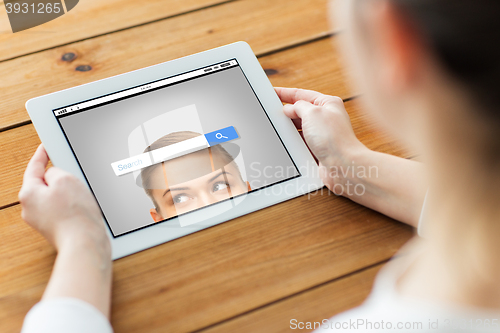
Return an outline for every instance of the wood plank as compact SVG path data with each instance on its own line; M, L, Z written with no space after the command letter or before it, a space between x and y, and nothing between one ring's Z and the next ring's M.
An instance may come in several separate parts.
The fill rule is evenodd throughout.
M38 136L32 124L0 133L0 154L2 162L5 166L0 169L0 187L2 190L0 193L0 208L18 201L17 195L22 184L22 179L24 171L29 160L40 143Z
M274 86L291 87L299 87L305 89L316 90L326 94L338 96L344 99L351 98L362 94L350 81L350 77L339 53L337 44L339 40L338 36L332 36L316 41L267 56L259 58L260 63L265 70Z
M320 91L327 94L338 95L344 98L352 96L350 89L345 80L345 76L340 69L342 65L337 58L332 42L336 38L329 38L260 58L260 62L270 75L271 82L277 86L293 86ZM0 169L0 186L3 190L0 194L0 207L11 204L17 200L17 194L21 185L23 172L29 159L38 145L39 140L33 127L29 125L0 133L0 156L3 156L3 162L7 167ZM346 105L352 121L355 132L362 142L372 149L408 158L411 154L397 145L393 139L385 133L379 130L373 120L361 111L359 103L349 101Z
M63 46L0 63L0 72L2 76L0 83L0 130L12 127L30 120L23 105L30 98L156 64L240 40L246 41L252 46L255 53L259 55L325 35L331 32L326 13L327 0L296 0L291 2L287 0L248 0L233 2L161 21ZM64 61L63 56L71 52L77 57L71 61ZM78 70L79 66L90 66L91 70L82 72ZM297 13L301 14L301 19L297 21Z
M24 171L29 160L40 142L32 123L24 126L6 131L0 133L0 154L4 166L0 171L0 188L2 188L0 195L0 207L4 207L18 201L17 195L22 184L22 179ZM371 149L391 154L402 157L407 157L412 156L410 152L397 144L393 138L378 129L369 116L362 112L359 105L356 101L350 101L345 104L349 114L356 134L361 141Z
M203 333L236 332L242 333L247 332L290 332L292 327L291 320L296 318L295 326L298 322L311 323L312 327L318 323L314 329L318 329L324 320L361 304L370 293L376 275L383 265L376 266L363 271L298 294L281 301L240 316L236 318L202 331Z
M142 332L191 331L209 326L352 272L388 259L412 236L412 229L343 198L325 191L322 195L303 196L133 255L114 262L114 276L112 322L116 332ZM0 233L2 237L0 262L0 332L19 331L24 315L39 299L48 280L55 255L47 242L20 220L20 206L16 205L0 211ZM353 304L346 301L344 307Z
M141 1L139 6L136 0L87 0L79 2L77 6L66 14L54 20L33 28L13 34L11 29L6 10L0 9L0 61L16 57L80 40L85 39L157 20L166 18L220 3L226 2L228 0L187 0L177 1L153 0Z
M198 330L264 306L300 292L388 258L412 235L412 229L326 191L317 195L301 197L117 261L114 265L114 280L112 321L116 332L153 332ZM256 0L231 3L203 11L208 17L193 13L151 24L1 63L0 68L11 84L0 85L0 111L5 103L15 117L8 119L9 113L0 113L0 126L9 127L27 121L22 104L35 91L53 91L138 68L230 42L241 36L262 54L328 33L324 11L319 10L325 1L266 2ZM40 297L49 278L55 254L47 242L21 221L19 204L0 211L0 332L19 332L25 313ZM302 87L339 95L352 96L328 42L324 40L260 58L274 85ZM8 158L7 168L0 169L0 202L15 202L25 164L39 142L33 127L29 125L0 133L0 156ZM377 130L369 118L361 113L357 101L346 103L357 135L371 148L407 157L408 153L396 145L392 139ZM336 301L339 306L349 307L356 302L347 293ZM59 60L65 52L75 52L77 59L69 63ZM158 40L157 31L169 31L175 37ZM76 65L92 65L90 72L75 72ZM17 80L23 82L1 96ZM29 68L14 75L11 68ZM325 71L327 61L334 75ZM362 291L353 287L352 292L360 296Z

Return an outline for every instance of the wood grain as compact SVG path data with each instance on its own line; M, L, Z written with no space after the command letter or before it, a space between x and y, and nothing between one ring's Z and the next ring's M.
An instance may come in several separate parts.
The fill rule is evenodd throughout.
M285 86L298 87L320 91L327 94L337 95L343 98L349 98L356 93L351 93L342 70L342 64L339 60L334 48L335 36L260 58L261 65L271 74L269 77L274 86ZM21 185L23 172L29 159L40 142L32 125L27 125L0 133L0 152L5 168L0 169L0 187L2 191L0 195L0 207L11 204L17 201L17 194ZM397 145L394 139L379 129L376 123L366 114L361 111L359 103L351 101L346 104L355 132L362 142L372 149L403 157L411 156L410 152Z
M6 10L1 5L0 16L0 61L16 57L80 40L132 27L149 22L166 18L220 3L226 2L228 0L172 0L168 1L162 0L149 0L138 2L134 0L85 0L79 2L76 7L66 14L54 20L33 28L13 34L11 29Z
M338 48L339 36L334 36L325 38L267 56L259 58L260 63L265 70L274 86L289 87L297 87L319 91L325 94L334 95L346 99L361 95L362 92L350 82L349 75L338 52Z
M331 33L326 12L327 0L273 0L248 0L234 2L129 29L63 46L0 63L0 72L2 76L0 83L0 130L24 123L29 120L24 104L31 98L152 65L241 40L249 42L257 56ZM76 57L71 61L63 60L64 54L73 53ZM297 21L297 13L301 14L301 19Z
M3 164L0 174L0 233L0 332L18 332L27 311L40 299L49 277L56 253L45 240L21 220L17 196L26 164L39 142L37 134L30 123L23 105L29 98L133 70L239 40L249 41L274 86L303 87L348 99L360 93L347 82L347 75L335 49L336 38L322 38L336 31L328 25L325 0L251 0L233 1L201 10L196 9L223 2L219 0L146 1L114 0L107 1L87 0L81 2L70 14L10 39L6 34L0 34L0 136L0 154ZM324 190L309 196L303 196L116 261L114 267L112 323L116 332L153 332L206 330L210 332L242 331L263 332L288 330L291 315L303 321L327 318L360 303L367 294L380 263L391 257L414 233L411 228ZM414 156L377 127L357 99L345 103L356 134L369 148L403 157ZM65 35L59 27L68 26L69 19L76 24ZM4 12L0 10L0 33L5 28ZM2 57L15 57L27 53L32 54L1 62ZM378 265L360 273L350 274L373 265Z
M0 133L0 153L4 167L0 171L0 188L2 188L0 195L0 208L11 204L17 202L17 195L22 184L22 177L27 164L40 142L33 125L31 124ZM371 121L370 117L361 111L359 104L355 101L348 101L346 105L347 110L350 115L354 130L359 139L370 149L387 153L406 158L412 156L410 152L399 145L387 134L379 130L377 126Z
M273 332L310 331L310 329L292 329L291 320L296 319L295 325L299 322L308 323L317 330L324 320L361 304L370 293L375 276L383 265L377 265L363 271L305 291L293 296L264 307L201 331L202 333L236 332L242 333L249 332Z
M112 323L116 332L142 332L189 331L200 329L291 295L387 259L412 236L412 229L341 197L337 197L325 191L309 197L303 196L133 255L114 262L114 277ZM38 301L48 280L55 255L49 244L20 220L20 207L17 205L0 211L0 231L3 239L0 254L0 332L17 332L28 309Z
M2 190L0 193L0 208L13 203L17 201L17 194L21 188L23 174L27 164L40 142L40 141L32 124L0 133L0 155L4 166L0 170L0 187Z

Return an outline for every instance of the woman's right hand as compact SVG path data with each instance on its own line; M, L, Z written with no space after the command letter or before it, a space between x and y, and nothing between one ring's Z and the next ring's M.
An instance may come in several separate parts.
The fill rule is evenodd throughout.
M106 235L101 212L95 200L88 189L74 176L63 170L53 167L45 170L49 160L44 147L40 145L27 166L24 177L23 184L19 194L19 198L22 208L22 217L26 222L40 233L59 250L66 244L70 245L76 241L89 241L100 246L100 248L109 249L109 241Z
M321 180L331 191L335 192L335 184L344 184L343 174L340 170L346 170L351 164L353 155L369 150L355 136L351 123L343 102L341 98L322 94L314 91L294 88L274 88L283 103L287 103L283 109L285 114L292 119L297 128L302 130L304 140L319 163Z

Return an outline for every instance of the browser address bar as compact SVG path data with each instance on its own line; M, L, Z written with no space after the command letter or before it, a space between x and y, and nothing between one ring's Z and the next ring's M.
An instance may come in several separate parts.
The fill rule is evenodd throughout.
M77 111L100 104L106 103L118 99L131 95L174 83L199 76L211 72L221 70L230 66L234 66L238 64L236 60L230 60L223 64L205 67L194 71L178 75L155 82L147 84L98 98L60 109L54 111L55 116L60 116L69 113Z

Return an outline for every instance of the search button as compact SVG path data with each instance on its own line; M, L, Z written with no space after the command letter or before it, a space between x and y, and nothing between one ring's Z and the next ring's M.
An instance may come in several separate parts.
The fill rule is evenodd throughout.
M239 137L234 127L230 126L216 131L205 134L206 139L210 146L213 146L218 144L236 139Z
M218 133L220 132L216 133L216 138L219 139L226 138L226 139L229 137L224 136L220 133Z

